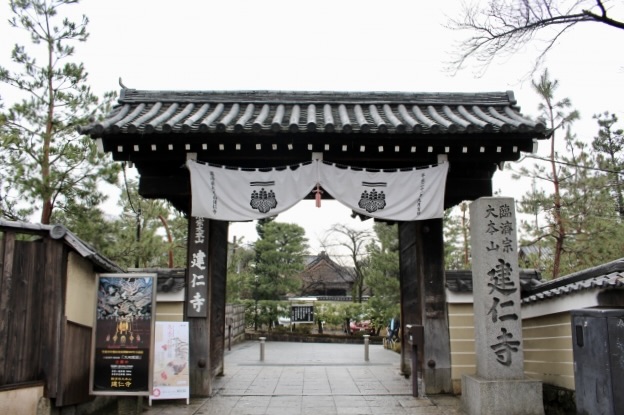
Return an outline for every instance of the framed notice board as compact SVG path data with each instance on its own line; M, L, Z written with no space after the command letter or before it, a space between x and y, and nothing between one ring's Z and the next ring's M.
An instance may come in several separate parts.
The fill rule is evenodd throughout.
M97 276L96 312L92 338L90 381L90 394L95 395L122 395L149 396L152 390L152 372L156 295L156 274L136 274L101 274Z
M314 323L314 305L291 305L291 323Z

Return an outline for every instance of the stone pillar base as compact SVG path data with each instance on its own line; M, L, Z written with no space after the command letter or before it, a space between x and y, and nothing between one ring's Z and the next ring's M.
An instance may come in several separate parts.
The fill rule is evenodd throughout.
M462 403L465 411L470 415L544 415L542 391L542 385L541 381L529 379L507 380L489 380L473 375L462 375Z

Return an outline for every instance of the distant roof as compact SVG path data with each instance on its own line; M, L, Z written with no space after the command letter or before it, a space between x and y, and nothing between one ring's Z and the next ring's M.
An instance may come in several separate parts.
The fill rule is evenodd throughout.
M473 289L472 272L471 270L446 270L445 272L447 289L454 292L467 292L471 293ZM522 269L520 272L520 279L521 291L524 292L537 285L541 282L541 275L538 270L528 269Z
M528 290L523 296L523 304L532 303L563 296L570 294L592 289L606 290L615 289L624 289L624 257L617 260L598 266L584 270L537 285Z
M46 225L42 224L12 221L8 221L0 219L0 230L9 229L16 231L20 231L24 233L48 233L52 239L62 240L75 251L83 257L89 260L102 270L109 272L124 272L124 270L116 264L96 251L93 247L86 242L82 240L62 225Z
M153 91L122 89L119 104L105 119L82 128L81 132L96 137L122 132L148 134L171 133L261 133L302 133L311 132L315 133L406 134L425 134L465 132L508 132L543 133L546 126L521 115L512 92L464 93L351 92L241 91Z
M540 255L548 257L552 255L552 249L547 246L529 245L519 247L519 257L531 255Z
M344 283L342 282L352 283L355 277L353 268L340 265L331 259L325 251L321 251L320 253L307 263L304 269L300 274L302 276L312 272L324 265L325 265L334 270L335 274L327 275L322 279L326 282L337 282Z

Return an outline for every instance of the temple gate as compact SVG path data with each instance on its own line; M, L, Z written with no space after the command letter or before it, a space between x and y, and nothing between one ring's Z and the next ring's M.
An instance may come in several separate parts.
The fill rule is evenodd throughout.
M110 152L114 160L134 163L140 176L139 192L143 197L165 199L189 216L189 262L186 317L190 324L191 393L195 396L211 396L213 377L223 371L224 322L227 240L227 221L191 217L192 199L189 170L184 167L188 160L247 169L261 169L302 164L316 159L372 171L400 171L449 162L442 207L449 208L463 201L492 195L492 176L505 162L518 160L523 152L535 152L537 141L549 135L542 124L529 120L521 114L512 92L470 93L306 92L262 91L153 91L122 89L118 104L103 120L82 128L81 132L92 137L105 152ZM424 347L419 357L427 394L451 392L450 345L445 290L443 239L443 224L441 216L420 220L399 220L401 308L401 324L424 325ZM400 367L407 375L410 371L408 348L404 335ZM191 265L201 250L204 269L194 278ZM315 191L310 191L304 198L315 198ZM331 192L324 191L323 198L332 198ZM361 217L374 216L355 211Z

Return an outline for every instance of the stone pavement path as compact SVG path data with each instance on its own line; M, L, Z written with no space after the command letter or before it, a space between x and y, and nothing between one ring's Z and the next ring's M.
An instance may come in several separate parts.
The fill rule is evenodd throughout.
M444 396L433 396L429 398L415 398L411 396L411 382L399 373L399 355L378 345L369 345L369 362L364 361L364 345L307 343L267 342L265 346L265 360L260 362L259 343L249 341L235 346L225 354L225 375L216 379L214 387L214 396L207 399L191 399L189 406L183 401L155 401L142 413L152 415L294 415L312 414L316 415L335 414L435 414L440 415L463 414L458 397Z

